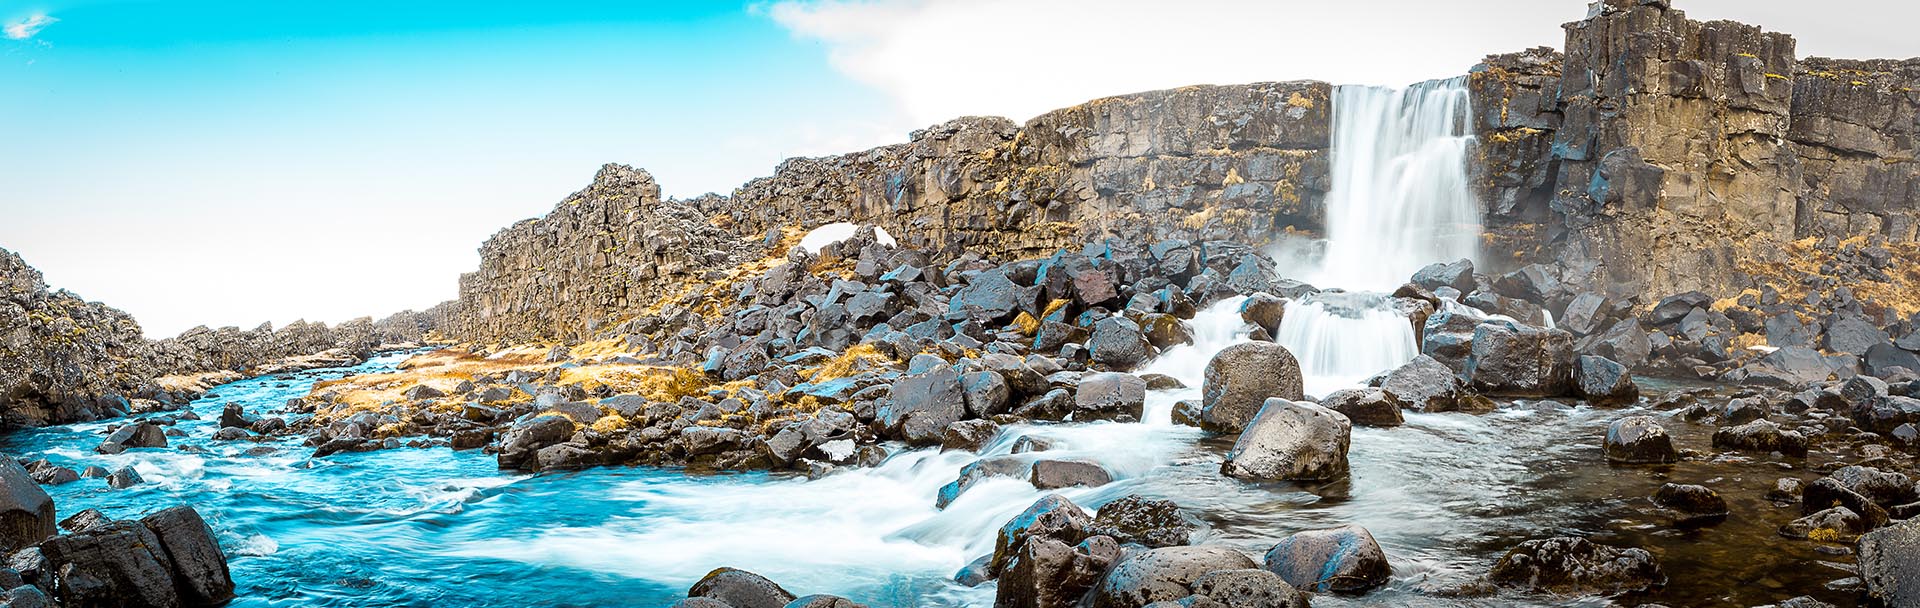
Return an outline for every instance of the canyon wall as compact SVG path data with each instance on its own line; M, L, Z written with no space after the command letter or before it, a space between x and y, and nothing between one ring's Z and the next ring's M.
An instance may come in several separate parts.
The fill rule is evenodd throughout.
M603 168L591 186L566 198L549 214L505 229L482 245L480 270L464 275L451 334L462 339L489 342L587 338L661 311L663 302L692 286L726 279L724 270L757 259L784 255L782 235L837 221L878 225L906 243L952 259L969 252L1002 260L1041 256L1113 236L1127 242L1232 240L1264 242L1287 229L1317 227L1327 180L1331 86L1315 81L1230 86L1198 86L1106 98L1045 114L1021 126L1000 118L963 118L912 133L910 142L836 157L788 159L770 177L754 180L728 196L664 201L650 174L616 164Z
M1920 214L1920 164L1916 164L1916 108L1920 108L1920 61L1799 60L1791 36L1731 21L1699 22L1657 0L1608 0L1594 6L1587 19L1566 25L1566 53L1543 49L1491 57L1471 75L1481 160L1474 166L1488 210L1490 258L1503 262L1552 261L1565 281L1607 287L1618 294L1668 294L1697 289L1722 298L1760 285L1753 273L1784 263L1782 243L1812 237L1867 237L1875 243L1913 243Z
M321 323L296 322L277 329L266 324L251 330L199 327L172 338L148 341L133 316L101 303L87 301L70 292L49 290L41 273L13 253L0 248L0 426L38 425L90 420L127 413L137 400L178 401L183 396L170 394L154 381L163 376L227 370L243 372L280 359L339 349L363 353L383 343L418 340L432 327L432 319L422 313L402 312L375 323L370 317L352 320L331 328Z

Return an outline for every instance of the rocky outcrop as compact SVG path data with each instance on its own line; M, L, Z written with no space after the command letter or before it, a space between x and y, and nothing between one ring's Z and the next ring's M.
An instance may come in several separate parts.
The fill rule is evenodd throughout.
M377 322L366 317L331 327L318 323L296 322L277 329L266 324L251 330L194 328L177 337L154 341L146 339L133 316L104 304L85 301L68 290L50 291L41 274L17 255L0 248L0 426L33 426L89 420L124 415L134 410L139 399L164 404L180 404L198 395L156 380L166 376L222 371L259 372L284 359L338 350L336 360L356 361L382 344L422 340L430 329L426 315L408 311Z

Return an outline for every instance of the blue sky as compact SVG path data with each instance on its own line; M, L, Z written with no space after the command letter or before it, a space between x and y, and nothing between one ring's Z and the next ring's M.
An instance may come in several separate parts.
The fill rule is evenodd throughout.
M1099 96L1187 84L1318 78L1336 82L1400 84L1463 73L1483 54L1560 43L1560 24L1585 14L1579 0L1386 0L1348 3L1094 0L792 0L780 2L377 2L0 0L0 242L46 272L50 283L133 312L151 335L170 335L197 324L245 326L303 318L330 321L424 307L455 296L457 275L477 266L476 247L500 227L540 214L588 181L602 162L624 162L652 171L670 196L729 190L790 156L848 152L905 139L907 131L963 114L1031 115ZM1697 17L1751 20L1801 35L1802 54L1913 56L1908 3L1835 0L1815 8L1731 0L1679 1ZM1882 18L1842 22L1821 16L1868 12Z

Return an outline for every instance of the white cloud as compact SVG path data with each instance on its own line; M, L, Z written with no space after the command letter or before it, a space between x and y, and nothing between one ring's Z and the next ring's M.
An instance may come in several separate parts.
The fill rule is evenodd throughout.
M42 13L36 13L8 23L0 27L0 34L4 34L6 38L14 40L25 40L31 38L43 29L59 20Z
M1259 2L1200 0L1170 3L1153 0L786 0L766 8L767 14L797 37L824 42L834 68L891 96L909 116L925 125L968 114L998 114L1018 120L1101 96L1200 83L1222 84L1311 78L1336 82L1398 85L1463 74L1487 54L1558 43L1562 36L1559 24L1585 15L1581 3L1498 0L1342 2Z

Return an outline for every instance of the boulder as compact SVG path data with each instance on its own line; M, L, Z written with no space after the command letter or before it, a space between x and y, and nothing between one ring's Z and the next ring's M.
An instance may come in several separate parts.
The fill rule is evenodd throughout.
M687 596L717 600L732 608L783 608L796 599L794 595L772 581L753 573L732 568L723 567L711 571L689 589Z
M1920 521L1910 521L1865 534L1858 543L1858 569L1868 597L1886 606L1901 607L1920 606Z
M1381 388L1395 397L1409 409L1422 412L1444 412L1457 410L1466 385L1450 368L1428 355L1419 355L1408 363L1387 373L1381 383Z
M962 375L961 380L964 401L968 415L977 418L988 418L1008 412L1013 392L1005 379L1000 373L992 371L978 371Z
M1023 544L1019 552L1008 562L997 586L994 607L999 608L1072 608L1099 581L1101 576L1121 552L1119 545L1111 538L1103 536L1090 536L1076 546L1052 538L1042 537L1034 538Z
M1009 478L1029 478L1031 465L1025 459L1002 455L982 458L963 466L957 475L955 481L947 483L936 492L936 508L944 509L973 485L983 480L996 477Z
M1636 548L1625 549L1594 543L1578 537L1557 537L1526 541L1508 551L1489 572L1489 580L1498 585L1563 594L1608 594L1645 589L1664 584L1667 579L1649 552Z
M1576 387L1579 395L1595 406L1616 406L1630 404L1638 400L1639 390L1629 371L1624 365L1606 358L1592 355L1581 355L1576 359L1575 366Z
M960 374L950 366L943 365L919 374L905 376L893 384L891 404L881 413L881 422L891 433L910 443L918 445L935 445L940 442L947 426L964 418L967 413L964 389L960 381Z
M1058 460L1037 460L1032 465L1029 480L1034 487L1041 490L1047 490L1078 486L1093 487L1105 485L1112 482L1112 475L1096 462L1078 459L1060 459Z
M1145 380L1132 374L1113 372L1100 372L1084 375L1075 391L1075 410L1072 416L1075 421L1098 420L1124 420L1138 421L1143 414L1147 384Z
M1652 498L1655 504L1674 510L1681 515L1680 520L1690 522L1724 518L1730 513L1726 500L1713 490L1704 486L1688 484L1666 483L1656 491Z
M556 414L536 417L517 423L503 434L500 441L501 450L497 456L497 465L504 470L529 470L537 465L536 458L540 449L566 441L575 431L575 423L570 419Z
M124 466L109 473L107 480L108 486L115 489L125 489L140 484L146 481L130 466Z
M989 420L962 420L949 425L943 433L941 444L942 450L955 450L977 452L986 446L999 431L999 425Z
M1405 422L1402 410L1405 404L1392 393L1380 388L1361 388L1336 391L1321 400L1321 405L1346 416L1353 424L1363 426L1388 427L1399 426Z
M1779 452L1787 456L1806 457L1808 449L1808 439L1798 431L1783 430L1775 423L1762 419L1731 427L1722 427L1713 434L1712 446L1719 449L1750 450L1765 452Z
M1246 342L1224 348L1210 360L1204 371L1201 410L1201 421L1205 429L1219 433L1238 433L1251 421L1269 399L1299 400L1304 398L1300 365L1285 347L1269 342Z
M1802 493L1802 514L1809 514L1835 507L1843 507L1860 516L1864 529L1876 529L1886 524L1890 517L1888 512L1869 498L1847 487L1834 478L1829 477L1820 479L1806 485Z
M1211 601L1213 606L1221 606L1233 608L1309 608L1307 595L1287 583L1281 576L1269 571L1258 569L1238 569L1234 570L1215 570L1202 575L1189 585L1194 595L1182 600L1203 598ZM1195 601L1186 605L1197 608L1208 605ZM1183 604L1175 602L1166 602L1178 606Z
M1050 538L1065 544L1076 545L1089 536L1088 529L1092 520L1082 509L1063 496L1051 494L1042 498L1003 525L998 531L990 571L1001 573L1009 560L1013 559L1027 542L1035 538Z
M1419 334L1421 338L1421 353L1434 359L1456 372L1463 370L1473 351L1473 342L1478 325L1487 321L1487 317L1468 307L1456 306L1443 309L1429 316Z
M1510 323L1490 322L1477 325L1473 340L1472 355L1468 358L1463 374L1473 388L1484 393L1517 396L1549 397L1574 394L1574 360L1571 335L1561 330L1546 329Z
M1699 291L1690 291L1683 293L1669 296L1660 300L1648 315L1648 322L1656 326L1662 326L1678 322L1696 308L1707 308L1713 303L1713 297Z
M1779 535L1789 538L1814 540L1819 542L1854 543L1867 528L1858 514L1844 507L1832 507L1794 520L1781 526L1778 530Z
M1177 505L1171 501L1150 499L1135 495L1129 495L1108 503L1099 508L1090 527L1090 533L1110 537L1123 544L1130 543L1153 547L1187 545L1195 528L1181 514Z
M111 433L97 450L103 453L117 453L123 449L142 448L167 447L168 443L162 428L150 422L141 421L122 426Z
M1471 260L1461 259L1453 262L1431 264L1417 271L1411 278L1412 283L1430 291L1449 286L1463 294L1473 292L1477 286L1474 279L1474 266Z
M1889 508L1899 505L1920 501L1920 495L1913 479L1904 473L1857 465L1839 468L1831 473L1830 477L1843 486L1871 500L1876 504Z
M1367 529L1356 525L1347 525L1336 528L1298 532L1283 539L1265 555L1265 568L1277 574L1293 587L1310 592L1361 593L1384 584L1391 578L1392 570L1383 551Z
M1255 293L1248 296L1240 305L1239 312L1243 321L1272 335L1276 335L1284 315L1285 300L1267 293Z
M56 580L53 586L63 606L82 607L175 608L183 603L175 584L174 567L159 538L141 522L115 521L102 524L77 533L53 537L40 545L39 550L46 560L43 572L52 573Z
M219 420L220 427L225 428L230 427L249 428L256 422L247 417L241 404L230 402L224 405Z
M1094 324L1092 334L1087 345L1094 362L1121 371L1131 370L1151 354L1150 343L1139 325L1130 319L1115 316L1104 319Z
M0 552L9 553L37 543L56 534L55 505L50 497L13 458L0 455Z
M1604 440L1604 451L1607 459L1611 462L1622 464L1664 464L1677 462L1678 456L1670 436L1654 417L1648 416L1630 416L1614 421L1609 427Z
M231 577L226 558L212 530L192 507L183 505L165 509L142 518L140 522L157 538L171 570L175 589L183 604L190 606L210 606L221 605L235 597L235 584Z
M1576 336L1585 336L1600 330L1607 317L1608 305L1605 297L1591 292L1582 292L1574 297L1568 304L1558 319L1557 326L1566 330Z
M1344 415L1314 404L1274 398L1269 400L1243 432L1227 455L1222 467L1223 474L1240 479L1259 481L1315 481L1339 479L1348 473L1347 453L1351 438L1351 423Z
M1135 552L1125 556L1109 570L1094 593L1094 608L1139 608L1155 602L1178 600L1193 594L1192 585L1207 573L1224 570L1256 569L1258 565L1237 550L1220 546L1173 546Z

